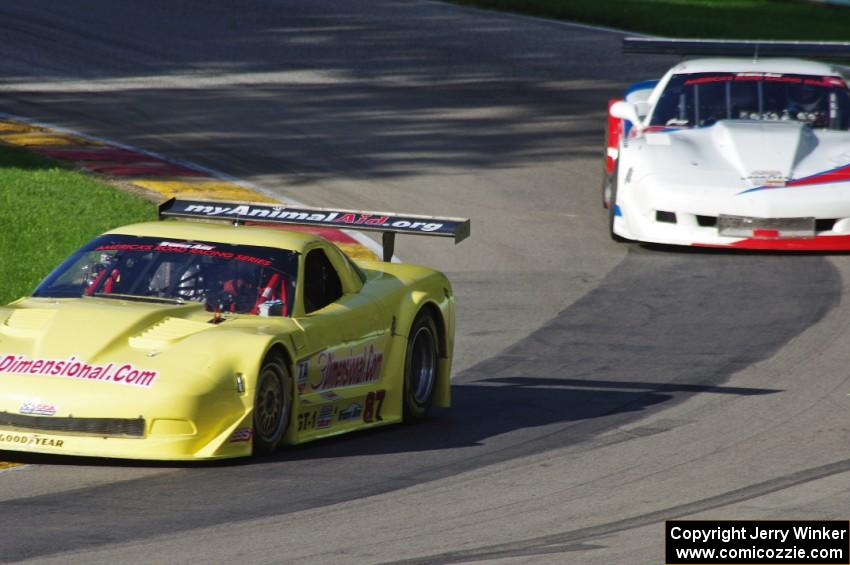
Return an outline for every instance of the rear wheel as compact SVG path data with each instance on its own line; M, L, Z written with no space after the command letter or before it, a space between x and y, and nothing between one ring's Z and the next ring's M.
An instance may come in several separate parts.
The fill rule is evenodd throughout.
M254 417L253 450L256 455L267 455L275 451L279 446L287 430L290 418L292 399L291 377L283 360L278 357L272 357L263 364L258 379L254 407Z
M415 320L408 339L405 363L404 384L404 421L418 420L426 416L432 404L437 383L439 360L436 324L428 314L420 314Z

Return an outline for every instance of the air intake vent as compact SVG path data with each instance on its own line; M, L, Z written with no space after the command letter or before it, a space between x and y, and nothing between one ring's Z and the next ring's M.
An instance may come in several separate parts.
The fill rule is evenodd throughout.
M130 419L102 418L47 417L22 415L5 412L0 412L0 427L9 427L37 431L87 434L101 436L143 437L145 426L144 418Z
M708 216L696 215L698 225L702 227L717 227L717 216Z
M835 222L836 223L837 219L816 219L815 224L815 232L831 231L834 227Z
M675 224L677 221L676 215L674 212L664 211L656 211L656 221L664 223L671 223Z

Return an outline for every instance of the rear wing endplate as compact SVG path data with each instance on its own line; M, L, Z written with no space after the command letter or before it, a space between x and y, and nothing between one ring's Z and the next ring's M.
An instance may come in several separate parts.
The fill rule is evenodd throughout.
M808 41L742 40L700 39L661 38L651 37L624 37L622 47L623 53L668 54L698 56L706 55L729 56L774 57L814 56L821 57L850 57L850 42Z
M172 198L159 206L159 218L172 217L230 221L236 225L246 222L261 224L299 225L382 232L383 254L384 261L390 261L394 251L395 234L411 234L453 238L456 244L470 236L470 220L465 218L443 218L428 216L380 212L304 207L291 207L281 204L192 200Z

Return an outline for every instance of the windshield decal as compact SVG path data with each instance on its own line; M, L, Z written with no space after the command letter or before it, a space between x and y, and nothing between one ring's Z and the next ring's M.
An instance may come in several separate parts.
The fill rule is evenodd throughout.
M736 73L734 74L726 74L698 77L686 80L684 83L686 86L719 82L740 81L760 81L808 85L826 87L847 87L843 80L837 77L828 76L820 77L786 76L781 74L771 73Z
M214 246L187 243L171 242L163 242L157 245L131 244L122 243L116 244L102 245L95 248L96 251L136 251L149 252L153 251L163 253L181 253L207 256L246 262L264 266L270 266L272 261L244 254L222 251L216 251Z

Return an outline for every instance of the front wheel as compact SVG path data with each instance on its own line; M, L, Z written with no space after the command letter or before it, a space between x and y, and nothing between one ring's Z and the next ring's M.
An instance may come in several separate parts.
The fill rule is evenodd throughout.
M404 383L404 421L418 420L426 416L433 402L437 381L439 358L436 326L431 317L426 314L420 314L415 321L411 330L408 340L405 362Z
M602 172L602 207L607 209L611 208L614 197L614 185L617 181L617 169L615 164L614 170L609 176L608 171L604 170Z
M253 444L254 453L260 455L267 455L273 453L279 446L288 428L292 403L292 395L291 378L284 362L278 358L272 358L263 363L257 382L253 419L254 423Z
M614 231L614 223L617 210L619 209L617 203L617 168L615 165L615 168L610 185L610 199L607 206L608 218L608 224L609 234L612 240L616 242L625 242L629 240L618 235Z
M603 208L608 209L611 207L613 188L614 179L614 175L610 175L604 172L603 171L602 190L602 202Z

